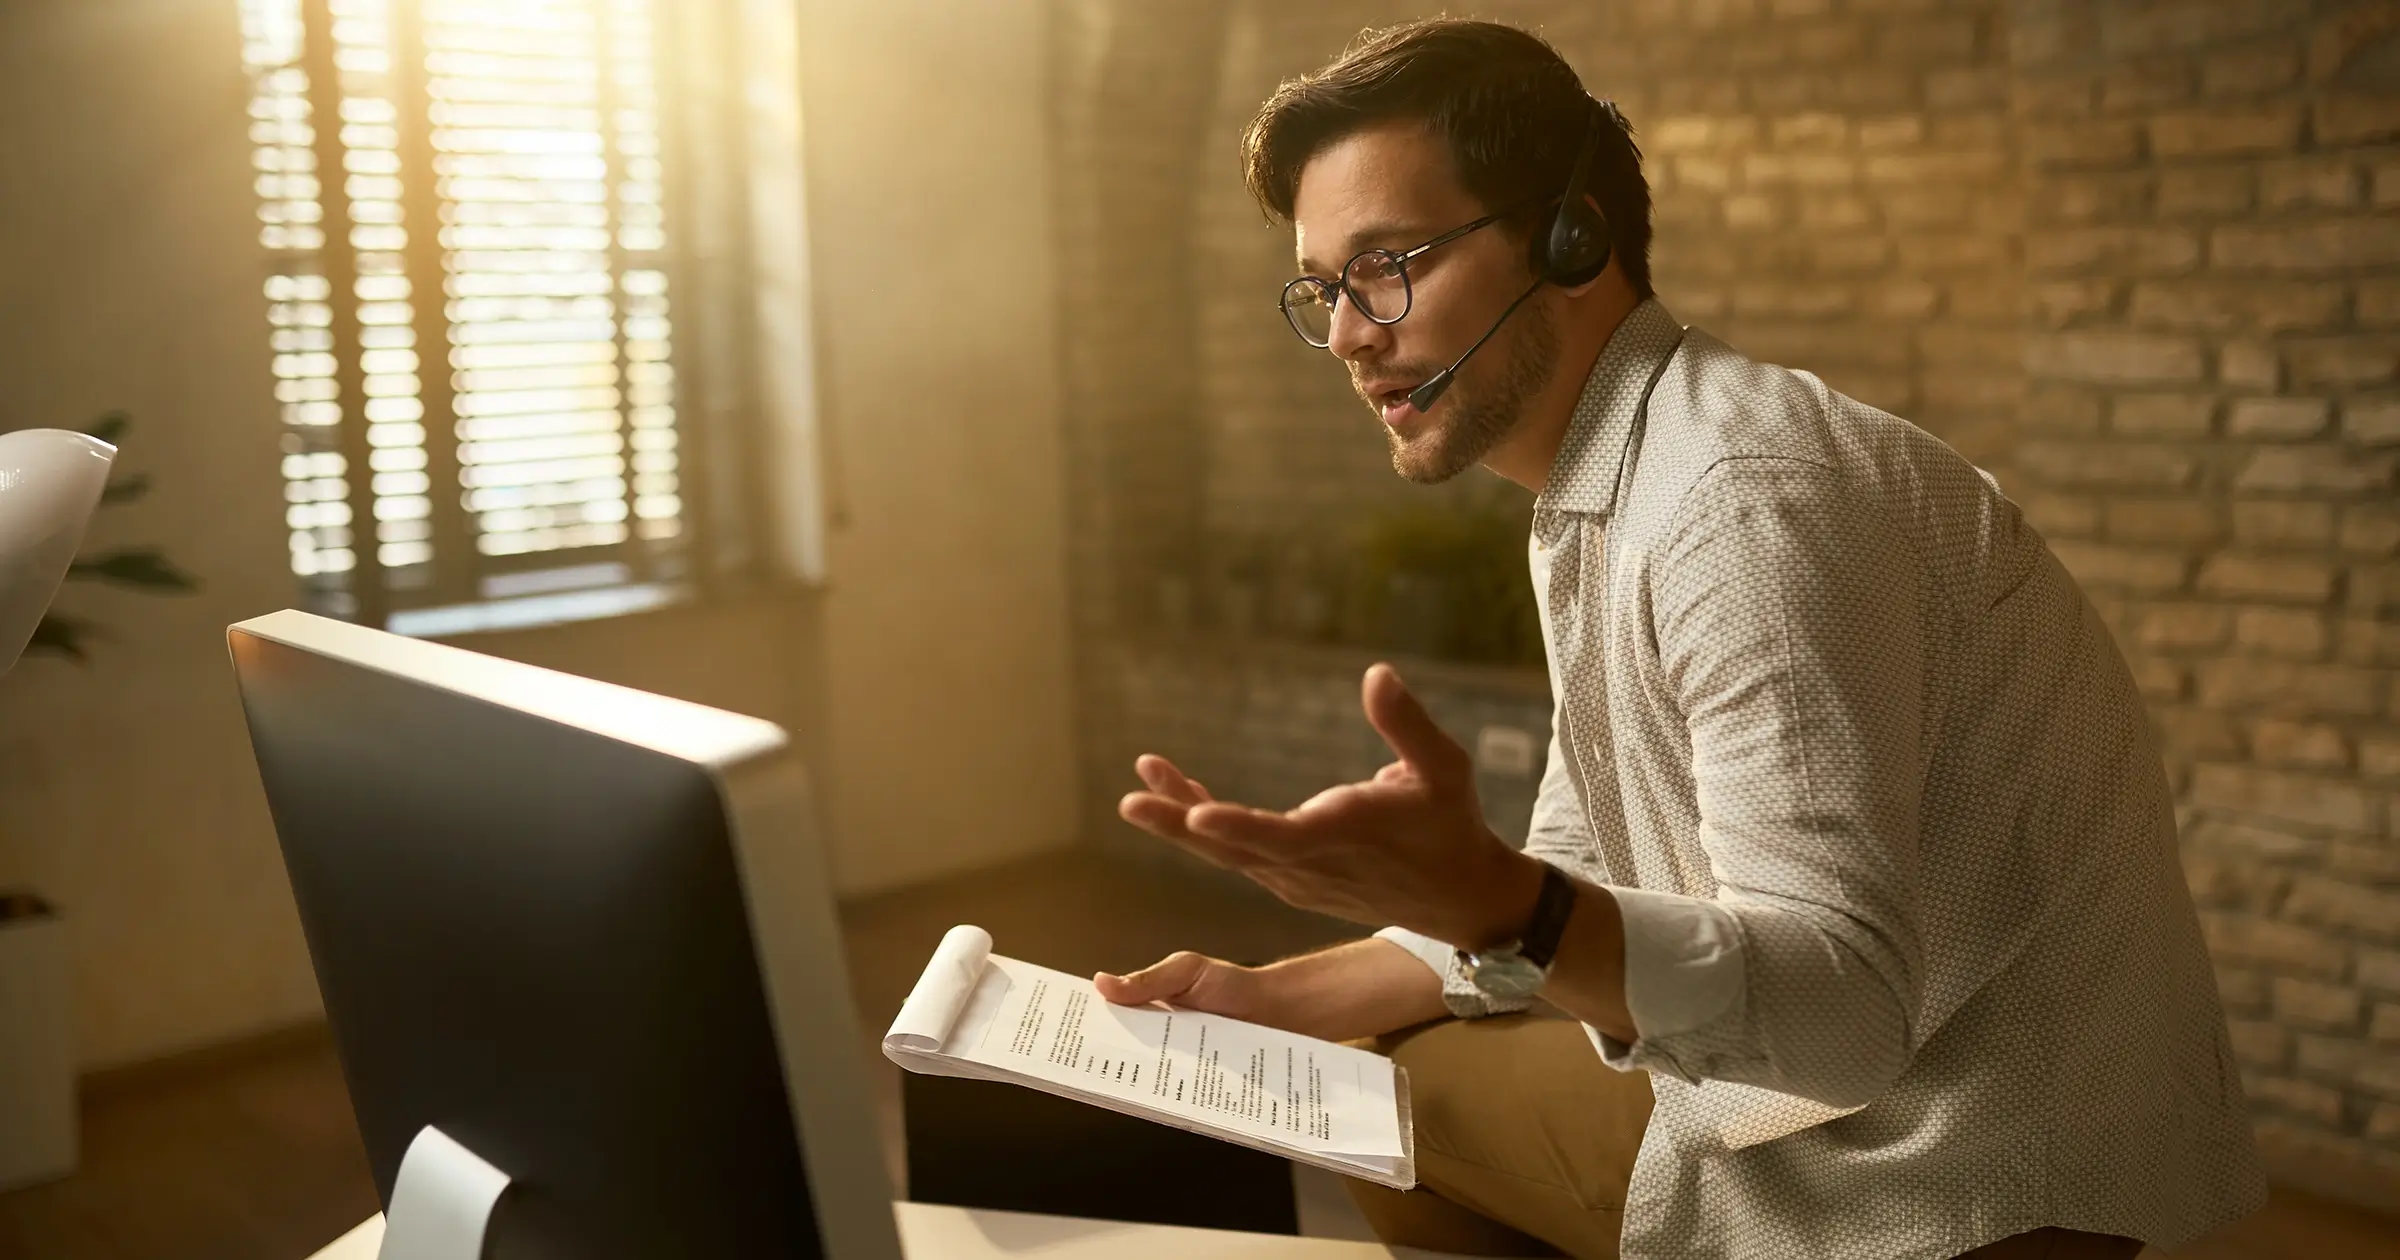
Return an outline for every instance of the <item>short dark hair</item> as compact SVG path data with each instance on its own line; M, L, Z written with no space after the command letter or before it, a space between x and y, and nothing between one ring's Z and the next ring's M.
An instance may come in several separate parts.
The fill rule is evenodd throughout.
M1490 211L1554 196L1564 188L1591 128L1595 107L1576 73L1548 43L1530 32L1494 22L1437 18L1366 31L1330 64L1281 84L1261 108L1243 138L1244 175L1251 194L1273 217L1291 219L1301 170L1325 148L1367 126L1394 120L1421 119L1447 144L1459 180ZM1616 258L1639 297L1650 297L1650 197L1630 127L1601 124L1586 188L1609 219ZM1548 224L1550 210L1544 201L1509 224L1520 235Z

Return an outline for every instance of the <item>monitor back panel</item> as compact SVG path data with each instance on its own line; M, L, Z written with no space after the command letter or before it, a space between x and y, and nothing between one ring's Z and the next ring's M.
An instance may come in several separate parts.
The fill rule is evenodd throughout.
M703 766L508 708L236 631L232 643L260 771L380 1196L388 1204L402 1155L421 1126L433 1124L514 1178L486 1251L492 1258L820 1255L815 1219L718 786Z

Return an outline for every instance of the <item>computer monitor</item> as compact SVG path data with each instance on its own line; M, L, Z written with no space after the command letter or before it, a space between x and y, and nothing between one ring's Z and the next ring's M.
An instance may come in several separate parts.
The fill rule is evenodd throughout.
M513 1179L485 1240L491 1258L672 1256L898 1258L899 1243L833 906L812 832L807 786L783 731L769 722L288 610L231 626L227 637L253 744L337 1050L381 1199L389 1209L404 1152L429 1124Z

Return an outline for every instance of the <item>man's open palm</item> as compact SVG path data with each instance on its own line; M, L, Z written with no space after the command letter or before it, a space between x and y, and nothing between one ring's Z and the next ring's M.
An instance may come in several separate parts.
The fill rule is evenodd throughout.
M1119 810L1128 821L1252 879L1290 904L1369 925L1395 923L1453 943L1478 944L1507 933L1530 905L1537 876L1483 824L1469 754L1438 727L1388 664L1369 668L1361 684L1364 714L1398 757L1369 780L1329 788L1288 812L1219 801L1163 757L1143 756L1135 767L1149 790L1127 794Z

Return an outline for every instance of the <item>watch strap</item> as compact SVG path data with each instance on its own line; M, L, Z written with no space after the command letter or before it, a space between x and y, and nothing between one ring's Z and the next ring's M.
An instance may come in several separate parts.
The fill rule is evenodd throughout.
M1556 954L1577 901L1575 885L1569 877L1555 866L1545 863L1540 890L1532 913L1517 947L1521 957L1546 971Z

